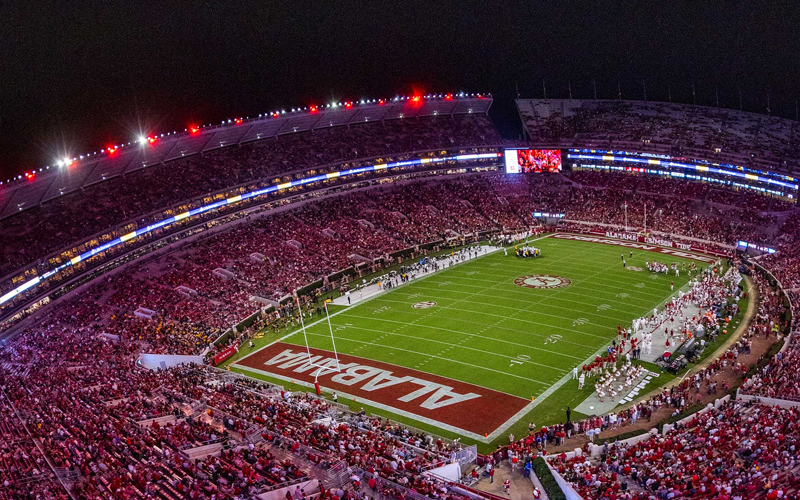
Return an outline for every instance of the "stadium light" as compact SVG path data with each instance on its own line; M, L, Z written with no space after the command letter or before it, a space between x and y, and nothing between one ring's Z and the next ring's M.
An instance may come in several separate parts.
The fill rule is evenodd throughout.
M147 142L147 138L143 136L139 136L138 141L139 143L143 145Z

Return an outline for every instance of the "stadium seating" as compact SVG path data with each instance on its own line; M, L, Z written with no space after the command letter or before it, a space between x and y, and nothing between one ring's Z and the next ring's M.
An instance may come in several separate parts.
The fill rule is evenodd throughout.
M0 250L0 276L94 234L134 218L196 197L228 188L328 164L364 158L378 158L399 153L481 145L498 145L501 141L490 121L484 116L465 116L421 118L412 120L396 120L327 129L291 135L220 150L135 171L122 177L86 186L79 192L58 197L40 206L5 219L0 226L0 236L4 243Z
M800 168L797 160L800 149L797 133L797 121L727 109L669 103L613 100L535 100L517 100L517 106L532 145L545 147L588 148L612 150L624 150L628 148L682 157L715 159L735 164L796 174Z
M797 310L800 305L800 219L794 207L778 201L682 181L577 171L563 175L511 176L490 173L385 183L256 214L108 274L40 311L0 351L0 498L68 499L63 482L80 498L133 498L152 499L247 498L312 479L320 481L324 500L364 494L397 499L421 496L463 500L442 483L422 476L424 471L448 461L457 444L363 415L353 415L310 395L292 394L206 366L181 366L153 372L136 366L139 353L196 355L219 350L208 345L235 324L302 287L353 266L391 263L393 253L415 246L488 231L507 231L534 226L533 211L566 212L562 229L580 231L606 224L642 229L646 210L648 230L715 242L727 253L738 239L776 246L778 253L733 263L747 267L755 261L773 273ZM188 198L259 179L339 161L461 145L496 144L499 139L490 121L479 116L388 123L377 130L363 125L301 134L152 167L21 213L0 223L2 274L113 225ZM665 434L628 447L609 445L600 459L555 457L552 464L588 498L769 498L797 496L798 410L735 402L696 416ZM743 337L709 365L670 388L617 413L534 429L510 448L530 458L556 447L585 442L595 429L623 431L656 415L676 416L729 389L722 376L744 383L741 393L799 401L797 339L791 335L783 351L754 371L739 359L760 339L778 341L772 325L786 326L781 290L752 272L762 301L757 317ZM589 127L608 126L610 144L640 139L643 129L657 144L676 134L693 147L706 147L718 140L734 153L773 148L779 156L796 150L784 131L766 119L748 123L764 136L754 144L739 136L738 125L720 135L710 123L730 117L699 118L675 130L675 117L608 123L614 116L637 117L648 109L610 107L601 114L579 110L568 120L547 122L542 141L577 137ZM278 328L294 320L297 312L289 301L242 333L242 340L260 327ZM359 475L359 480L337 477L333 470ZM335 426L323 423L335 414ZM306 303L303 312L316 314Z

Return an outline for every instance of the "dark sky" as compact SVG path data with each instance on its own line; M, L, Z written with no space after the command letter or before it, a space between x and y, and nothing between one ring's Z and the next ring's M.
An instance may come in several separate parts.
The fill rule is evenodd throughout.
M150 132L184 129L188 124L216 122L225 118L326 101L393 96L413 92L491 92L496 96L492 116L505 136L515 138L519 132L512 102L516 80L523 97L542 97L542 79L546 82L548 97L567 97L570 82L574 97L591 98L593 78L600 98L615 98L618 81L624 98L642 98L644 81L650 100L666 100L669 82L673 100L691 103L693 83L698 104L715 105L717 88L721 106L738 108L740 93L744 110L766 112L768 95L773 113L794 119L796 99L800 96L800 2L740 1L549 1L545 3L508 1L412 2L259 1L196 2L172 0L128 2L109 0L103 2L8 0L0 3L0 176L5 177L53 162L54 158L91 151Z

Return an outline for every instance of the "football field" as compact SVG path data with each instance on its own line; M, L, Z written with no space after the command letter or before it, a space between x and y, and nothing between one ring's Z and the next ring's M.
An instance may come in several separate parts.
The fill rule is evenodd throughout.
M516 429L519 436L530 420L540 425L562 421L566 406L575 407L595 390L590 382L580 392L572 376L573 369L591 361L616 338L617 326L630 327L631 321L660 307L689 281L686 271L679 276L648 273L644 261L690 263L687 259L640 249L631 250L616 245L547 237L532 243L542 249L542 257L523 259L499 250L420 278L347 307L332 307L329 319L316 319L287 337L235 362L237 367L310 387L316 379L322 387L370 406L485 443ZM707 263L696 262L701 270ZM622 266L623 253L628 267Z

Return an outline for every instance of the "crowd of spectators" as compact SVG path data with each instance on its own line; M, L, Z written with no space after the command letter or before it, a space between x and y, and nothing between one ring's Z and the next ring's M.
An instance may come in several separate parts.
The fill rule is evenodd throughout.
M800 443L800 408L786 409L757 404L729 402L717 409L697 414L688 421L661 435L654 436L630 446L616 443L604 446L598 461L584 455L567 460L565 453L556 457L550 462L573 486L585 498L620 500L699 498L726 500L731 499L791 499L799 496L797 448Z
M793 226L785 224L779 228L773 217L748 218L750 213L730 206L727 211L685 199L698 194L694 183L676 182L677 189L669 195L651 195L649 190L664 189L661 179L628 181L632 176L624 174L601 175L591 172L576 172L569 176L474 176L449 180L388 184L254 215L139 265L114 274L95 289L99 320L94 324L98 331L147 342L157 351L179 354L198 354L225 331L251 315L275 305L304 286L348 268L374 272L380 264L391 264L395 252L432 242L447 242L485 231L515 230L539 224L532 217L534 211L564 211L568 220L627 226L632 231L643 228L646 205L648 229L729 244L740 239L758 243ZM569 221L562 226L582 231L592 228L584 224L572 227ZM148 317L135 314L139 308L155 312ZM610 177L613 187L601 185Z
M122 177L94 184L75 193L63 196L4 220L0 226L0 277L50 253L139 216L200 196L233 187L333 163L418 151L500 144L501 140L490 120L484 116L433 117L409 120L392 120L285 135L273 139L254 142L133 171Z
M648 208L648 229L723 242L774 237L780 252L758 260L788 288L798 288L797 216L751 218L745 210L685 201L698 195L697 186L679 183L670 195L651 195L649 190L664 191L661 182L623 180L606 185L592 174L568 176L474 176L437 182L424 181L373 188L257 216L99 280L87 290L51 306L0 351L0 479L9 491L35 498L65 499L50 466L71 472L73 488L83 498L243 498L306 475L305 462L324 471L339 462L381 481L383 491L416 491L430 496L453 497L441 485L423 478L423 471L446 461L454 445L373 419L355 417L324 424L336 409L313 397L277 393L257 384L226 379L211 368L181 367L155 373L134 365L138 352L198 354L224 330L265 304L291 294L295 289L351 266L393 262L390 254L408 247L491 230L527 228L533 224L532 211L565 211L568 219L623 225L627 204L629 226L642 225L644 203ZM797 437L797 413L758 406L743 411L730 405L667 435L624 452L627 465L608 463L558 462L565 472L583 467L594 475L576 474L570 478L593 495L611 491L621 499L625 480L630 488L665 498L711 493L707 498L733 498L738 491L768 493L792 475L784 457ZM755 321L740 341L707 367L654 397L616 413L542 428L532 426L530 435L511 445L514 451L534 456L577 435L595 436L606 429L633 425L666 407L675 416L697 405L701 395L729 389L721 378L742 380L748 367L738 361L756 335L775 336L772 325L783 327L783 304L777 291L756 276L761 304ZM798 344L792 339L787 349L747 382L758 394L797 398ZM729 435L728 421L748 431L699 461L698 428L706 444L711 434ZM185 450L220 442L226 447L217 455L192 460ZM742 481L727 476L731 464L739 464ZM686 454L674 468L662 456ZM753 464L767 464L770 473L756 474ZM156 312L151 318L135 314L140 307ZM788 438L775 444L774 428Z
M707 158L712 150L714 160L765 170L779 170L796 173L800 167L796 160L800 155L796 121L776 117L721 108L713 108L672 103L613 100L594 101L525 100L517 102L521 118L531 144L546 147L583 147L596 149L617 150L634 149L689 158Z
M259 493L317 475L339 463L382 480L382 486L427 493L443 486L425 478L420 473L449 460L454 445L377 419L343 412L322 400L301 394L292 394L209 367L184 365L164 371L151 371L136 367L135 360L146 339L99 336L95 316L90 311L95 296L106 293L100 284L96 290L53 306L41 320L21 333L0 350L0 431L4 440L0 448L0 478L4 483L3 498L30 498L65 499L66 494L56 480L53 470L68 471L67 484L79 498L135 498L168 500L214 498L253 498ZM213 444L221 444L213 454L193 452ZM49 466L39 447L50 460Z

